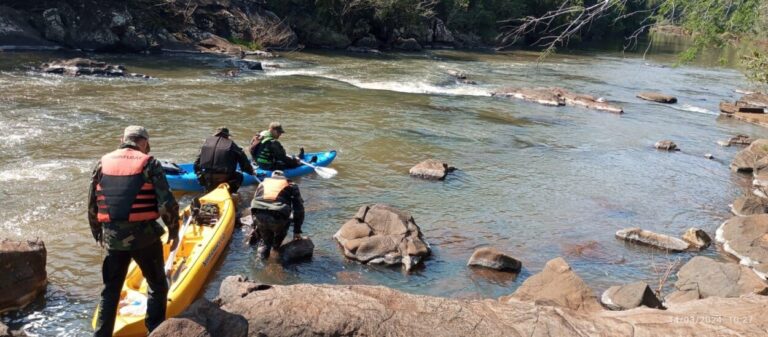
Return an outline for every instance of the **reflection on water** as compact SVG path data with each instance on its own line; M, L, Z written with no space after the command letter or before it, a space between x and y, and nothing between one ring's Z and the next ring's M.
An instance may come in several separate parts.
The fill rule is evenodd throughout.
M31 335L87 335L100 288L100 251L92 241L84 213L89 173L97 158L115 147L122 129L129 124L145 124L151 133L154 156L179 162L192 162L203 139L219 126L228 126L241 146L272 120L281 120L287 132L282 140L289 152L337 149L340 155L333 165L340 175L328 181L310 175L299 180L307 209L305 230L317 247L312 261L288 266L257 260L252 248L243 243L248 228L239 228L203 294L212 299L225 276L241 274L260 282L281 284L312 283L383 285L413 293L462 298L491 298L509 294L550 259L562 255L597 292L617 283L639 280L658 282L658 268L673 258L688 259L688 253L670 256L617 241L612 234L620 228L634 226L675 235L694 225L711 232L728 216L727 204L741 192L740 177L729 172L726 164L738 148L720 148L715 141L740 133L766 137L764 129L715 117L718 101L736 97L732 89L746 85L742 76L731 68L659 67L674 62L674 54L661 54L642 59L633 55L584 53L553 57L540 63L533 53L478 54L442 50L421 55L392 54L381 57L320 53L294 53L267 62L266 72L245 73L239 78L221 77L228 63L212 56L139 56L97 55L99 59L126 64L131 71L150 74L154 80L71 78L35 74L29 67L61 55L28 53L0 53L0 124L6 140L0 144L0 192L5 204L0 213L0 231L15 238L42 237L48 247L50 284L46 298L20 314L4 318L13 328L23 328ZM331 236L365 203L386 202L411 212L435 251L423 267L407 275L398 268L366 266L345 260ZM557 86L602 97L623 106L626 114L620 116L574 107L551 108L493 97L489 93L502 86ZM491 244L523 261L523 270L517 275L466 268L466 263L473 250ZM445 160L460 170L441 183L416 180L406 174L413 164L430 157ZM681 104L668 106L637 100L637 91L656 90L677 96ZM683 150L678 153L656 152L651 146L660 139L673 139ZM478 85L456 83L447 72L465 71ZM242 188L239 205L245 208L254 188ZM719 161L704 159L703 153L712 153ZM183 195L181 203L188 203L192 195Z

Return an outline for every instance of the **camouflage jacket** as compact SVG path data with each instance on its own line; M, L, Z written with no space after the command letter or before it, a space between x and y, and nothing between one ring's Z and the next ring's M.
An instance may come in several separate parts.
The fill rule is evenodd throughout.
M97 219L98 206L96 199L96 186L101 179L101 161L99 161L92 172L88 201L88 219L94 239L98 242L102 243L107 250L131 250L143 248L159 239L166 232L161 225L156 221L131 222L125 221L118 221L106 223L100 223ZM150 182L154 185L155 193L157 198L159 211L164 223L168 226L171 233L177 233L178 227L179 206L171 192L160 162L153 158L147 164L143 172L145 181ZM129 147L137 150L134 143L123 143L120 148Z

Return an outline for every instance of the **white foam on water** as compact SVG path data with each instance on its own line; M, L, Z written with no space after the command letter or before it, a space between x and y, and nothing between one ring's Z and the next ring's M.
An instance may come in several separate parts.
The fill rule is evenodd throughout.
M686 111L705 114L712 115L718 115L718 113L711 111L707 109L687 104L683 104L679 106L671 105L670 106L678 110Z
M486 89L475 85L460 85L440 86L421 81L406 82L390 81L382 81L366 82L358 80L338 77L327 77L339 81L347 83L362 89L391 91L404 93L425 94L452 95L475 96L490 96L490 92Z
M50 161L38 163L27 161L12 164L7 167L0 169L0 182L31 181L71 180L75 174L83 174L89 172L88 164L86 161L66 160L61 161Z

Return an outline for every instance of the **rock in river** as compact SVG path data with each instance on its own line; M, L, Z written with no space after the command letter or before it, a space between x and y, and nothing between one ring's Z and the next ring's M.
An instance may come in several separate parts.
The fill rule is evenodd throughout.
M334 236L342 247L346 257L365 263L383 263L389 265L402 264L406 270L409 270L430 254L430 247L423 239L422 233L409 213L384 204L363 205L354 217L345 223Z
M726 221L717 229L716 236L716 240L723 245L723 249L727 252L740 259L742 265L753 267L753 271L758 275L764 279L768 279L768 275L764 272L764 268L768 262L768 214L758 214L741 217L734 217Z
M675 143L673 141L669 140L660 140L653 145L657 149L667 151L679 151L679 149Z
M680 239L666 235L652 232L638 228L626 228L628 229L623 229L616 232L616 237L631 243L638 243L657 248L674 252L681 252L689 249L689 243Z
M128 77L151 78L146 75L125 72L126 68L121 65L115 65L89 59L81 58L74 58L72 59L53 61L42 65L40 70L45 73L66 75L71 76L77 76L86 75L112 77Z
M689 250L702 250L710 246L712 241L711 237L703 230L698 228L690 228L683 234L682 239L689 244Z
M768 295L768 283L759 278L748 268L735 263L718 262L703 256L696 256L683 266L677 273L678 279L675 283L675 287L679 290L684 291L694 291L698 292L700 298L715 297L738 297L747 294L755 293L761 295Z
M559 87L545 88L516 88L508 87L497 90L491 93L492 96L509 97L551 106L560 106L564 105L573 106L579 106L588 108L598 110L622 114L623 110L621 107L607 103L604 99L595 97L590 95L575 93Z
M455 170L455 168L448 166L448 164L438 160L432 159L428 159L416 165L409 170L409 174L412 176L429 180L444 180L447 174Z
M656 92L642 92L637 94L637 97L643 99L643 100L654 101L654 102L672 104L677 102L677 98L673 96L660 93Z
M472 266L483 267L502 271L519 272L521 268L522 263L516 259L507 255L492 247L484 247L476 250L475 251L470 258L467 265Z
M0 313L20 309L33 301L36 297L45 292L47 282L46 263L46 248L42 240L28 241L14 241L3 238L0 242Z
M761 166L757 164L765 157L768 156L768 139L756 139L749 146L743 149L736 154L730 166L731 170L741 172L751 172L754 170L759 170Z
M543 305L560 306L574 310L595 311L599 310L600 306L594 293L584 282L571 268L563 258L556 258L547 262L544 268L541 272L530 277L511 295L500 299L501 302L509 302L513 300L528 301Z
M627 310L641 306L645 306L651 308L662 309L664 308L661 302L650 288L645 282L640 281L624 285L611 287L604 292L601 297L601 303L610 310Z
M148 337L170 337L183 336L206 337L244 337L248 336L248 321L242 316L222 310L214 304L204 298L201 298L192 303L181 315L167 320L160 324Z
M289 263L301 261L312 257L314 248L315 247L311 239L307 238L302 238L302 239L290 241L281 245L278 250L279 256L283 263Z
M745 195L747 196L742 196L736 199L731 206L731 210L734 215L741 216L747 216L751 215L768 213L768 200L759 197L754 195Z

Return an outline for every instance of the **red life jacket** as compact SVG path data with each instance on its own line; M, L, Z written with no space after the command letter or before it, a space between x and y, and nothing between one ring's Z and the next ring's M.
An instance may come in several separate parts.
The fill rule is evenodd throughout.
M145 167L152 157L137 150L129 148L121 148L101 157L101 170L102 176L96 187L98 210L97 218L99 222L129 221L134 222L153 220L159 219L158 203L153 184L145 181L143 173Z

